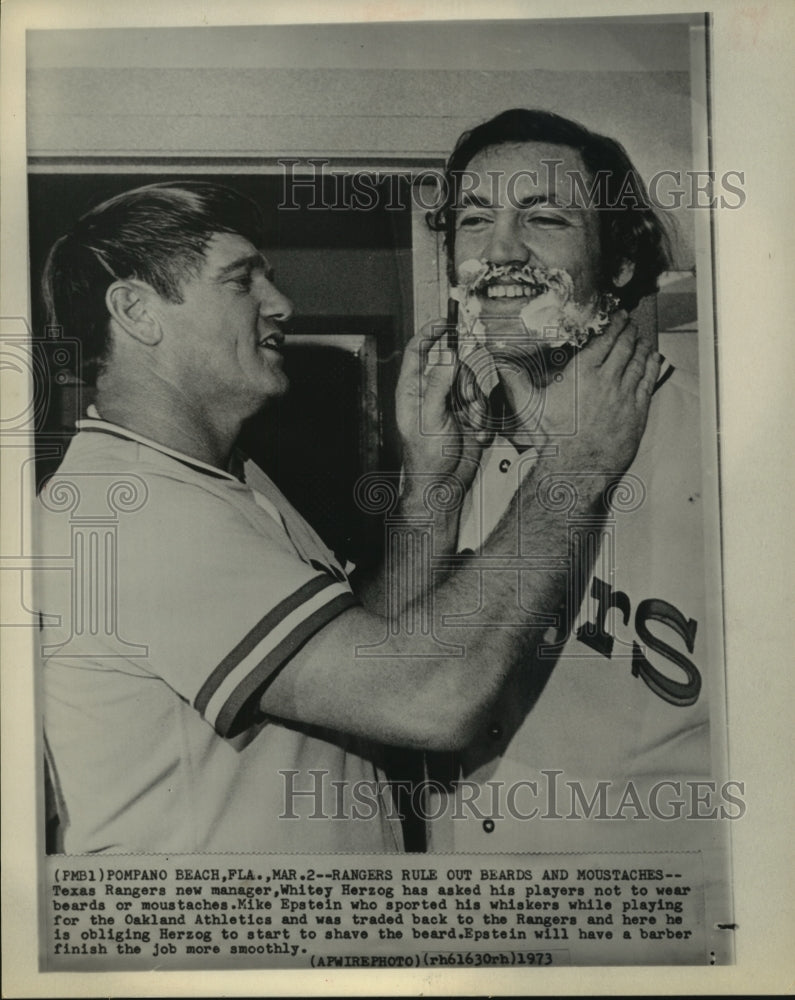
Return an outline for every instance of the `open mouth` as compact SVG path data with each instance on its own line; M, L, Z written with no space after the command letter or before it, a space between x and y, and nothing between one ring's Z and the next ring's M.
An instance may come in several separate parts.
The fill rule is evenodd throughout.
M485 287L485 294L489 299L500 298L524 298L531 299L542 293L540 286L523 285L515 284L491 284Z
M555 289L566 302L573 294L573 284L570 274L563 269L534 266L528 263L518 267L514 264L499 265L473 259L463 262L459 267L459 287L465 294L492 297L533 297L551 289Z
M284 340L284 335L281 333L273 333L258 341L258 347L269 349L281 354Z
M543 324L547 327L573 297L573 280L566 270L534 266L529 263L518 266L514 264L495 264L473 258L463 262L458 269L459 284L450 291L450 296L459 303L459 331L465 344L467 338L482 344L487 340L487 327L493 330L495 322L518 315L524 324L529 315L529 310L537 311L543 304L545 313L553 311Z
M586 304L576 304L573 279L567 270L524 264L494 264L481 260L473 259L462 262L458 268L459 284L450 290L450 296L459 303L459 342L465 353L473 343L483 344L494 339L498 324L504 325L517 312L522 327L514 332L514 339L524 332L548 336L550 330L556 330L559 340L581 347L590 336L602 332L619 303L616 297L608 293L596 296Z

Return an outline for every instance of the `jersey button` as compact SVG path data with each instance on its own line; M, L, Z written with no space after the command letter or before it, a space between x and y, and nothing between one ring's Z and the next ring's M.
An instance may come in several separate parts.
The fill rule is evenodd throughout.
M497 723L491 725L489 729L489 736L491 740L496 741L501 737L502 733L502 727Z
M491 819L485 819L482 824L484 832L488 834L494 831L495 827L495 822Z
M502 459L499 464L499 469L501 473L507 473L510 467L511 463L509 459Z

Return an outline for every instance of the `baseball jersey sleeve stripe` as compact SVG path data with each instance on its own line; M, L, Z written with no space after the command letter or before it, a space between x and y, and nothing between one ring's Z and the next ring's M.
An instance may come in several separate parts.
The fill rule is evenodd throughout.
M206 715L208 703L226 677L242 661L287 617L305 602L337 581L323 573L319 573L304 584L274 607L259 621L215 668L200 689L194 701L194 706L201 714Z
M228 723L232 721L225 707L242 683L249 692L262 687L307 638L347 607L356 604L356 599L348 587L339 583L329 575L323 574L313 578L269 612L257 624L216 668L195 699L194 706L221 733L219 717L222 712ZM339 600L343 605L329 614L330 606L335 606Z
M342 612L360 603L349 590L334 597L319 609L309 618L305 619L294 629L258 664L241 681L220 709L214 723L216 730L225 737L235 736L250 724L251 716L257 712L259 699L266 686L308 640Z

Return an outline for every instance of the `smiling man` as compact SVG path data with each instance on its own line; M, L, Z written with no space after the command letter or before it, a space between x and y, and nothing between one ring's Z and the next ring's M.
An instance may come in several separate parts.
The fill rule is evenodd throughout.
M512 502L483 551L487 558L519 530L528 559L541 554L551 568L526 580L529 612L493 635L448 623L444 616L474 600L480 586L472 559L462 559L430 592L419 589L401 562L390 569L407 582L398 608L361 607L341 564L263 473L234 450L244 420L287 391L280 325L292 312L263 255L264 235L257 206L230 189L198 182L146 186L120 195L86 214L51 250L43 284L53 320L83 344L83 374L96 384L96 399L57 472L42 489L39 543L47 564L37 594L44 627L42 642L45 740L66 852L336 851L377 852L401 849L401 829L380 764L382 745L451 751L471 743L508 672L542 638L535 612L556 608L565 593L570 542L566 520L529 476L526 503ZM567 441L564 463L591 472L580 506L597 518L604 516L604 495L636 452L660 361L617 314L601 341L584 350L580 378L589 387L583 432ZM448 404L455 359L429 360L433 341L418 336L407 348L396 402L407 476L400 504L408 526L426 523L428 484L467 492L481 448L474 434L459 429ZM429 654L419 635L399 626L402 612L421 603L448 655ZM571 388L566 378L549 391L543 433L555 436ZM460 504L436 512L436 542L446 552L457 536ZM499 621L514 570L490 587L483 613ZM539 474L551 474L561 466L557 453L539 464Z
M613 497L611 512L600 524L580 514L573 499L586 470L570 464L571 494L559 493L561 507L570 506L570 531L580 542L566 597L528 661L516 664L477 736L462 753L432 761L432 773L449 788L431 807L434 849L460 851L658 849L693 835L692 824L631 822L681 817L686 783L711 777L709 718L710 671L707 647L699 403L694 375L671 363L677 337L660 344L667 361L655 387L644 442ZM657 279L668 263L666 234L625 151L617 142L549 112L514 108L462 135L448 163L446 200L430 222L445 235L457 321L460 420L464 426L487 427L494 439L482 458L461 516L458 551L481 551L528 472L544 459L531 426L542 419L550 387L575 373L585 353L604 336L620 310L632 310L657 288ZM569 423L560 423L559 452L588 419L583 406L595 383L572 394ZM502 550L508 559L522 550L517 537Z

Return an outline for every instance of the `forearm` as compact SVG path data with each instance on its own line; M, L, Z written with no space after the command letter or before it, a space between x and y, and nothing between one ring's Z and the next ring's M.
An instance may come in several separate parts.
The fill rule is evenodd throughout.
M498 694L509 671L518 663L531 663L533 650L544 639L552 620L559 629L567 627L566 615L582 598L582 586L600 544L606 506L604 496L611 479L605 475L571 476L562 471L560 461L540 461L526 478L500 521L478 553L435 562L448 574L416 602L424 606L424 618L433 622L434 634L440 642L460 646L465 655L440 661L433 669L436 673L425 681L431 690L458 688L458 696L448 703L476 728ZM420 617L415 607L414 621Z
M442 559L430 557L427 528L409 518L395 538L392 567L399 598L387 602L384 615L369 614L363 610L348 611L309 642L267 691L262 707L268 712L390 743L429 749L458 749L472 741L513 665L525 661L546 630L548 619L564 607L572 569L578 557L577 534L570 531L571 510L538 495L536 488L549 470L539 462L479 554ZM577 513L599 518L602 490L593 482L586 494L581 491ZM476 612L474 623L467 624L461 617ZM435 570L445 577L440 583Z
M438 585L445 576L449 575L450 567L442 564L442 560L456 552L463 493L454 497L449 492L449 485L440 480L435 489L427 476L422 488L414 484L414 489L405 484L396 509L384 519L384 549L382 558L376 566L355 572L350 583L366 610L381 616L406 610L409 604L424 597L432 584ZM426 544L436 567L434 575L422 572L408 591L401 581L409 571L404 560L420 553ZM410 538L415 540L404 554L405 542ZM444 503L447 497L451 498L451 503Z

